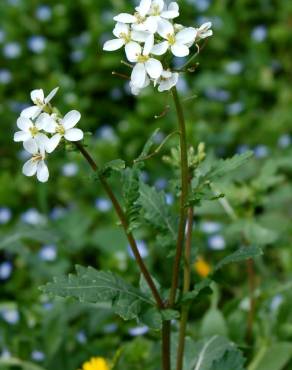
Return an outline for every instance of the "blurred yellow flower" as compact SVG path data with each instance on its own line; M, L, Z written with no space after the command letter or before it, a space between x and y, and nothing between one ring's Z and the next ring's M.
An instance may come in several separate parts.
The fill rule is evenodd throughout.
M211 271L211 267L202 257L198 257L195 263L194 264L194 268L198 275L202 277L207 277Z
M92 358L83 364L82 370L110 370L110 368L105 359L101 357L96 357Z

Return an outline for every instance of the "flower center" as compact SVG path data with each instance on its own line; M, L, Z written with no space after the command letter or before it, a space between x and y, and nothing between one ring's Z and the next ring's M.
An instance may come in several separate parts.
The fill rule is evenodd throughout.
M151 10L151 15L154 16L159 16L160 14L160 10L159 5L155 4L157 5L152 5Z
M33 103L39 107L43 107L44 106L44 102L37 98L32 102L35 102Z
M33 154L32 161L37 162L42 160L45 158L39 153L38 153L34 155Z
M168 41L170 45L174 45L176 41L175 34L167 34L167 41Z
M137 62L140 63L144 63L148 61L149 60L149 56L145 55L147 56L143 55L139 55L137 59Z
M62 124L58 124L56 128L56 133L58 133L63 136L65 134L65 130L63 125Z
M29 128L30 134L31 132L32 137L35 137L39 132L40 131L36 128L38 127L33 126Z
M131 40L131 35L129 32L128 34L123 32L121 33L120 33L119 37L125 41L125 43L129 43Z
M136 12L134 15L136 19L136 23L140 24L144 22L146 18L142 16L141 15L140 13Z

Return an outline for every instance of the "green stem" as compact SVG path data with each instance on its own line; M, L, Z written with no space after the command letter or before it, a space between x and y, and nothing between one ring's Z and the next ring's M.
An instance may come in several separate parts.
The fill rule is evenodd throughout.
M152 293L158 307L163 309L164 303L145 264L141 256L139 251L135 240L131 232L128 231L128 222L121 206L114 194L105 178L99 176L100 182L110 199L118 216L126 234L128 240L133 253L140 269ZM93 171L98 173L98 167L96 163L87 150L83 147L81 143L77 142L75 144L78 149L87 161L91 167Z
M163 370L170 370L171 368L170 355L170 349L171 329L171 322L169 321L163 321L162 326L162 366Z
M186 237L185 258L184 271L184 277L183 292L186 293L190 290L191 276L191 251L192 231L193 219L194 215L194 211L193 207L189 207L188 212L187 228ZM176 369L181 370L183 369L183 358L185 346L185 337L188 319L189 313L189 304L182 306L181 314L179 334Z
M179 222L178 233L176 248L176 253L172 273L172 281L170 293L169 298L169 307L173 307L175 302L176 294L178 286L180 265L183 249L184 240L185 234L186 216L187 210L185 206L187 201L188 193L188 160L187 143L185 121L184 115L182 107L177 91L175 87L171 89L176 109L180 134L180 142L181 164L181 188L180 209L179 214L180 218Z

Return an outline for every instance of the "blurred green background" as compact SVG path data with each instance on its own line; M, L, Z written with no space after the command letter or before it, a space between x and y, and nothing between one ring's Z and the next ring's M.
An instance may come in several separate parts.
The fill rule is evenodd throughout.
M25 178L20 171L26 156L19 144L13 142L16 120L21 110L30 103L30 90L42 87L47 93L57 86L61 87L53 102L63 114L74 108L82 113L80 128L87 132L86 143L99 164L120 157L130 163L137 155L150 134L158 127L157 143L175 129L176 122L173 108L156 120L171 102L171 96L146 89L137 99L130 95L127 81L112 75L112 70L129 75L129 70L119 62L125 58L122 51L107 54L101 50L103 42L111 37L114 14L134 8L132 1L80 0L41 1L37 0L0 0L0 309L0 350L3 359L15 358L34 363L48 370L75 370L93 354L111 359L121 346L125 346L124 360L129 370L157 368L152 351L152 344L158 334L134 322L124 323L111 314L110 309L78 304L74 301L50 300L37 288L57 275L72 271L76 263L117 271L130 281L137 282L138 274L122 232L118 227L110 204L82 158L70 150L60 150L49 158L50 182L41 185L33 178ZM179 0L181 10L180 23L190 26L197 26L210 19L213 23L214 34L198 58L199 65L195 73L181 77L178 88L184 100L190 144L194 146L203 141L210 155L222 157L252 149L255 155L250 164L221 186L243 221L251 220L254 226L250 232L251 242L265 247L265 256L256 261L258 302L253 347L249 348L245 341L247 283L245 265L232 266L224 271L215 314L209 310L209 297L192 309L190 333L197 339L214 333L227 335L245 350L247 357L252 358L265 343L279 353L277 345L285 343L284 361L270 370L292 369L292 317L290 309L292 302L292 267L291 234L292 196L291 176L292 92L291 54L292 44L292 2L287 0ZM202 255L209 264L239 245L228 218L216 202L208 202L197 209L194 230L195 256ZM170 264L153 241L153 231L146 228L136 234L143 255L157 278L168 284ZM165 191L169 205L174 201L169 184L170 168L159 157L148 163L144 175L146 181ZM119 178L113 178L113 188L120 189ZM200 278L194 271L194 281Z

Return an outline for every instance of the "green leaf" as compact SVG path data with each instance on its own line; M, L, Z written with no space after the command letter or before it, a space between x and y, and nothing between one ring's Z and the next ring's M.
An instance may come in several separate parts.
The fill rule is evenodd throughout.
M215 307L211 307L206 313L204 316L202 321L200 333L202 337L209 337L216 334L224 336L228 335L227 334L227 327L225 319L223 315L219 309Z
M100 176L105 177L109 177L113 171L117 171L118 172L124 169L126 165L124 160L118 159L114 160L113 160L103 165L101 169L99 171Z
M201 283L196 284L193 290L183 295L182 302L187 302L195 300L200 294L205 293L209 294L212 293L210 286L212 282L212 280L207 278L200 282Z
M272 344L263 344L261 348L256 351L256 356L248 367L248 370L281 370L285 367L292 357L292 343L288 342L280 342Z
M263 251L262 253L262 249L256 246L250 246L248 247L242 247L238 249L238 250L222 259L215 267L214 271L221 269L225 265L230 263L239 262L262 255Z
M137 318L145 305L152 305L152 301L139 290L133 287L116 275L110 272L98 271L91 267L86 268L80 266L76 266L76 275L70 275L67 277L59 277L54 279L54 282L49 283L40 289L44 292L55 296L66 297L76 297L80 302L93 303L110 303L115 313L116 313L126 320Z
M209 180L213 180L229 174L230 172L235 170L244 164L253 156L253 152L252 151L248 151L242 154L237 154L231 158L223 159L219 160L213 167L210 174L209 175Z
M245 360L241 352L242 351L240 351L236 349L232 349L234 350L229 350L225 352L224 356L220 359L215 361L212 366L211 370L244 370L244 366Z
M137 159L137 160L142 161L148 154L149 156L150 151L152 147L155 143L155 138L160 129L158 127L149 138L145 144L143 149L141 153Z
M170 209L166 202L165 192L161 191L158 191L154 188L147 185L141 182L140 187L140 196L139 201L144 211L144 216L147 221L156 229L165 233L165 235L169 235L169 242L171 243L176 240L176 221L173 215L171 214Z
M133 168L127 168L123 173L123 190L122 188L126 216L129 224L129 231L132 231L137 228L140 224L139 218L140 216L140 211L141 207L138 201L140 196L139 187L140 183L139 178L140 171L139 166L135 165L134 164Z
M11 367L19 367L24 370L45 370L44 368L38 365L36 365L30 362L20 360L20 359L11 357L11 358L6 359L2 358L0 358L0 368L2 368L2 366Z

